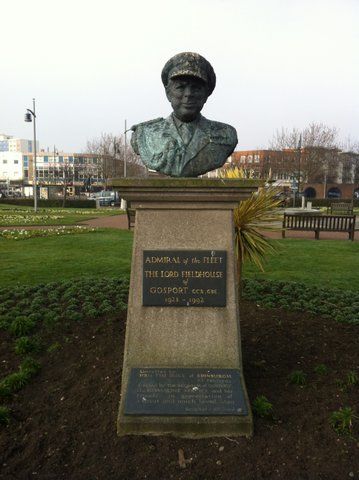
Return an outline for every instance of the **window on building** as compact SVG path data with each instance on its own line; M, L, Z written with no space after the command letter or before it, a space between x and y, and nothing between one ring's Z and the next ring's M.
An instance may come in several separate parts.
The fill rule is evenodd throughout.
M6 159L3 159L3 164L7 164L8 163Z
M254 154L254 161L255 163L259 163L260 161L260 157L257 153L255 156Z
M19 160L15 159L14 162L14 164L19 164Z

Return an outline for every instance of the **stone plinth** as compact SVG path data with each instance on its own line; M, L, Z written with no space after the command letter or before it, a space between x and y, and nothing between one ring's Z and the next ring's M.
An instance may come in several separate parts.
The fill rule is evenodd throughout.
M247 198L258 186L252 182L192 179L162 179L136 180L124 179L112 183L136 211L136 221L132 263L118 428L118 435L137 434L170 435L194 438L228 435L252 435L253 423L244 380L242 366L233 218L232 211L239 201ZM138 379L148 381L148 385L138 387ZM240 396L242 400L233 401L235 394ZM158 304L151 307L151 299Z

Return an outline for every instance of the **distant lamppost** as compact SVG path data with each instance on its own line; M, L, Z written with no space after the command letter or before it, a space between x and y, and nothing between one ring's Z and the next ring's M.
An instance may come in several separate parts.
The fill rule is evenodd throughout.
M36 154L37 156L36 147L36 123L35 104L35 100L33 97L33 110L27 109L27 113L25 113L25 119L24 117L25 122L31 122L33 121L33 152L34 156L33 165L33 187L34 207L34 211L37 212L37 172L36 174L37 166L37 161Z
M324 166L323 170L324 174L324 178L323 193L323 198L325 199L327 195L327 180L329 168L328 170L328 166L327 162Z
M127 130L127 120L125 120L125 129L124 133L125 137L124 152L124 177L128 176L127 175Z
M127 132L132 129L127 129L127 120L125 120L124 141L124 172L123 176L126 177L127 177ZM127 201L122 198L121 199L121 207L119 207L123 210L126 210L127 208Z
M300 194L301 183L300 185L301 178L301 152L302 140L302 136L300 133L300 136L298 146L298 197Z

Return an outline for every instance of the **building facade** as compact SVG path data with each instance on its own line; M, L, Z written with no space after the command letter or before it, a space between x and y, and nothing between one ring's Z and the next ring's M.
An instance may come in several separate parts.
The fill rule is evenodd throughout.
M268 150L234 151L224 168L238 167L243 169L250 176L254 178L271 179L276 185L280 186L286 191L290 192L297 189L309 198L325 198L336 195L340 198L352 198L359 190L359 154L348 152L343 152L337 149L316 148L310 148L279 150Z
M11 181L21 181L23 176L23 154L20 152L0 152L0 183L8 183Z
M144 168L141 164L129 163L124 166L124 160L116 156L81 153L72 153L60 152L55 149L51 152L42 150L39 151L37 145L36 162L36 182L39 188L40 196L47 198L63 194L65 187L69 195L78 195L106 189L108 178L127 176L143 176ZM0 190L5 194L14 189L21 194L27 196L33 196L34 170L34 163L33 141L18 139L5 135L0 135Z
M0 134L0 185L10 185L10 183L14 183L23 182L24 178L24 154L33 153L34 149L34 142L30 140L17 138L4 134ZM37 144L38 149L38 141Z
M36 154L36 181L40 189L40 196L46 198L63 194L64 187L69 195L78 195L103 189L105 184L103 167L105 160L104 156L99 156L87 154L56 152L51 153L42 151ZM34 153L23 154L23 174L22 179L24 185L33 185L34 175Z
M34 152L34 142L31 140L16 138L4 134L0 134L0 152L11 153L15 152L30 153ZM39 149L39 145L38 141L36 142L37 150Z

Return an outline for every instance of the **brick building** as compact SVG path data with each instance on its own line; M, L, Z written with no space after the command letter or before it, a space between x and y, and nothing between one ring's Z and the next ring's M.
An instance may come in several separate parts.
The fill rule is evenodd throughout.
M276 150L263 150L235 151L227 162L224 168L228 168L236 166L245 170L250 176L265 179L270 177L278 185L288 192L294 187L298 187L299 179L299 189L306 197L317 198L323 198L336 195L340 198L352 198L355 192L359 192L359 155L351 152L343 152L337 149L327 149L319 147L311 148Z

